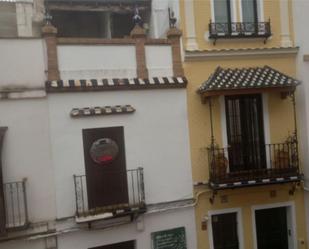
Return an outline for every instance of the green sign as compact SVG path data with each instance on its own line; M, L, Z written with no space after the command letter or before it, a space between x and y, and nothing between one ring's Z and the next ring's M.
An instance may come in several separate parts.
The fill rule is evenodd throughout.
M186 245L186 241L185 228L183 227L179 227L181 228L177 228L168 230L160 231L152 233L152 249L187 249Z

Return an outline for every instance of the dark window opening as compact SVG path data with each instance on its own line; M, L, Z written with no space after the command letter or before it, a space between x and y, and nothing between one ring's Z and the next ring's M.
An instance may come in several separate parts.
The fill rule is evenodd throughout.
M79 11L78 11L51 10L51 12L53 25L58 29L58 37L102 38L124 38L129 37L130 33L134 27L133 17L134 15L134 11L122 12ZM142 11L138 14L140 14L144 23L149 23L149 13L146 11Z
M133 239L132 241L128 241L119 243L113 244L103 246L88 248L91 249L135 249L135 242Z

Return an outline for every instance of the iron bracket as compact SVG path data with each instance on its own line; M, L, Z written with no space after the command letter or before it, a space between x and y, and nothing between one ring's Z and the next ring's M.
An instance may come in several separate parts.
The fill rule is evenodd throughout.
M209 202L212 204L214 204L215 198L217 194L217 190L213 190L212 193L211 197L209 198Z
M295 192L299 183L294 183L296 182L292 183L292 185L289 191L289 195L292 195L290 196L294 195Z

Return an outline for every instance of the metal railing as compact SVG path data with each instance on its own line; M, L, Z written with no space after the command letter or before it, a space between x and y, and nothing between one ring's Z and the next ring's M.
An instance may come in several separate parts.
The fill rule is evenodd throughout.
M209 25L209 38L211 39L226 38L256 38L260 37L267 38L271 36L271 28L270 21L266 22L234 22L226 23L210 22Z
M215 147L211 148L207 148L210 174L210 182L217 183L227 183L241 181L257 180L267 178L273 178L295 176L299 175L298 145L295 141L291 142L272 144L268 144L260 146L244 145L233 146L226 148L221 148Z
M6 218L6 229L11 230L9 229L14 229L21 228L27 226L28 222L27 197L26 199L26 180L23 181L4 183L3 187L4 195L5 206Z
M127 187L126 189L128 197L128 202L119 204L109 205L96 205L90 209L88 199L88 193L87 188L86 175L74 175L75 196L76 202L76 217L85 217L91 215L95 215L108 212L112 212L113 213L120 209L129 210L137 210L140 208L145 208L145 200L144 179L143 168L139 168L120 172L110 172L105 174L117 174L121 178L122 176L126 179ZM115 189L107 189L106 192L100 193L96 193L96 195L105 195L103 194L114 195L123 194L123 189L119 190L119 188Z

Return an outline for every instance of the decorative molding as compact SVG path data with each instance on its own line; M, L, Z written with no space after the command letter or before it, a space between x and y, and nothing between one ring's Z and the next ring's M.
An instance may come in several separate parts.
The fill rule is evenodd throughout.
M69 80L47 81L46 84L46 92L64 92L97 91L120 90L145 89L150 89L173 88L185 88L187 84L187 79L184 77L153 77L155 78L141 79L137 78L129 79L128 78L122 79L102 79L80 80Z
M178 209L183 208L193 207L195 202L195 199L191 198L187 199L183 199L174 201L158 203L150 204L147 205L147 210L146 215L149 214L166 211Z
M9 99L9 100L20 99L30 99L41 98L45 98L47 95L45 89L34 89L36 90L30 89L22 89L20 90L0 90L0 100L4 100Z
M57 44L60 45L135 45L136 41L134 39L130 38L114 38L110 39L106 38L69 38L59 37L61 38L57 38ZM146 38L145 41L145 45L169 45L172 43L167 39L160 39Z
M300 175L296 175L298 176L294 176L275 178L267 178L256 180L252 180L235 182L218 184L216 183L210 182L209 185L211 189L217 189L215 190L232 188L241 187L245 187L259 185L275 184L279 184L291 182L298 182L302 180L304 176Z
M286 55L295 56L296 56L300 48L296 47L274 47L272 48L259 48L237 49L233 49L211 50L204 50L186 51L185 54L185 61L195 61L215 59L221 59L224 57L241 57L264 56ZM308 61L309 59L309 54L308 56Z
M75 118L80 117L100 116L104 115L123 114L133 113L135 112L135 108L134 108L130 105L118 105L114 106L94 107L74 108L72 109L70 113L71 117Z

